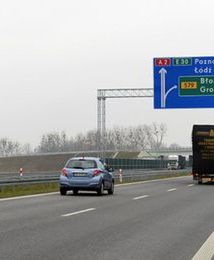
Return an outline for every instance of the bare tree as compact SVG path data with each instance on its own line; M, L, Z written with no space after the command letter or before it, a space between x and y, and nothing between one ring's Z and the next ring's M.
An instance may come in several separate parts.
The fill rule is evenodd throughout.
M41 139L38 151L41 152L45 152L43 153L50 152L58 152L63 151L63 148L65 144L66 140L66 137L63 132L62 135L62 137L59 133L55 132L51 132L53 133L44 134Z
M154 123L150 126L146 126L145 128L146 134L148 138L148 143L150 148L153 149L159 150L161 148L163 144L163 140L166 134L167 130L167 129L166 125L162 123L158 125L157 123Z
M144 128L146 127L144 125L140 125L142 126L138 126L135 130L135 133L133 141L134 148L135 146L137 149L138 150L142 150L146 149L147 145L147 140L145 130Z
M4 138L0 139L0 155L3 156L9 156L16 155L21 153L21 146L18 142L14 142L10 140L7 138Z
M22 154L24 154L29 155L33 153L33 151L31 145L28 143L27 143L23 145L21 149Z
M105 149L112 150L143 150L147 148L160 149L163 145L163 140L166 134L166 125L162 124L153 123L151 126L143 125L136 127L123 128L121 127L114 127L113 129L106 131L105 142ZM36 150L43 153L50 152L76 151L96 150L99 144L98 131L92 130L84 134L79 133L75 138L71 138L69 139L64 131L60 133L54 132L43 135L39 146Z
M97 131L95 130L90 130L92 131L88 131L86 135L86 140L85 140L87 147L86 146L87 150L96 150L97 146L97 142L98 138L97 135Z
M116 150L123 150L125 145L125 138L126 140L125 129L123 128L115 127L112 132L112 136L114 144Z

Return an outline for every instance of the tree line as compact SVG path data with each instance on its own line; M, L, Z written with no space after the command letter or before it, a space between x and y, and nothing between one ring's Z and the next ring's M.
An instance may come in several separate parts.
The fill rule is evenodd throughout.
M60 132L52 132L45 134L42 136L39 144L36 148L32 149L30 144L21 145L20 143L12 141L7 138L0 138L0 156L11 156L25 154L29 155L30 154L51 153L60 152L85 151L95 151L99 149L100 145L100 138L99 133L95 130L91 130L83 134L79 134L74 137L68 137L64 131ZM155 149L157 150L161 148L166 147L164 144L164 139L167 133L167 128L165 124L161 123L161 124L154 123L150 125L140 125L136 127L116 127L112 129L106 131L105 138L105 149L108 150L119 151L117 150L134 151L139 151L147 149ZM172 143L172 146L179 146L177 145Z

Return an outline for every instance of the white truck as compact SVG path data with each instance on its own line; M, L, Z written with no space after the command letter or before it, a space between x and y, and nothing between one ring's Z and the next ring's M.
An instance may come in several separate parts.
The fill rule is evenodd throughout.
M186 160L185 156L179 155L169 155L168 158L168 162L167 166L168 170L172 170L183 169L186 167Z

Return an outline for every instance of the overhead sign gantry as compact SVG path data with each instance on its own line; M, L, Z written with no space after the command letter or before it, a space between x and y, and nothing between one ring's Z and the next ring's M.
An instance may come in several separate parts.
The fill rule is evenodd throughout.
M153 97L153 89L151 88L135 88L129 89L131 88L128 88L124 89L98 89L97 92L97 102L98 100L97 107L97 120L98 140L99 148L102 152L103 153L105 149L105 144L106 124L106 99L111 98L136 98L149 97Z
M171 58L165 57L167 58L154 58L154 108L162 109L169 108L210 108L214 107L214 57L177 57Z

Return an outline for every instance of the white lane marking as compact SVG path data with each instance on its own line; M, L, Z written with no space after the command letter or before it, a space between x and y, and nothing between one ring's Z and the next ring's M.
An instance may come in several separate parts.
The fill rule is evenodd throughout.
M193 260L211 260L214 255L214 231L210 236L205 242L199 250L192 259Z
M149 197L149 195L142 195L144 196L140 196L133 198L133 200L137 200Z
M80 210L82 211L77 211L75 212L62 215L60 216L65 217L66 217L75 215L88 212L90 211L94 211L96 209L94 208L88 208L90 209Z
M195 185L195 184L189 184L188 187L196 186Z
M166 191L169 192L176 191L178 189L175 188L173 188Z
M31 195L19 196L15 197L5 198L0 199L0 202L5 201L16 200L28 198L40 197L45 196L59 194L59 192L50 192L52 193L47 193L37 194Z

